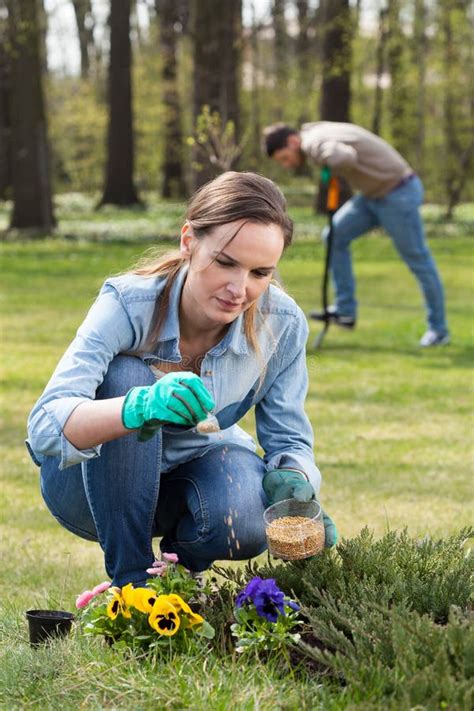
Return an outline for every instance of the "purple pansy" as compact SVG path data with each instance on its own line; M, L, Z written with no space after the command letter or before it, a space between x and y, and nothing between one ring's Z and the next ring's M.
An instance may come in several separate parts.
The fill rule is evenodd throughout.
M285 603L289 602L285 600L284 593L279 589L274 578L264 579L255 576L239 594L236 599L236 606L241 608L244 604L253 603L258 615L272 622L276 622L278 618L278 614L285 614Z

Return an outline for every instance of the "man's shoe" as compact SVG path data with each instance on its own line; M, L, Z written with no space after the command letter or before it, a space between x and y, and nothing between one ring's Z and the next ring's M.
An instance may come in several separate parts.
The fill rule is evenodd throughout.
M429 347L441 345L446 345L450 343L450 338L449 334L441 334L435 331L430 329L423 336L420 340L419 345L422 347Z
M356 324L356 318L353 316L348 316L338 313L335 306L332 305L328 307L327 316L324 311L312 311L308 314L310 318L319 321L332 323L347 329L353 329Z

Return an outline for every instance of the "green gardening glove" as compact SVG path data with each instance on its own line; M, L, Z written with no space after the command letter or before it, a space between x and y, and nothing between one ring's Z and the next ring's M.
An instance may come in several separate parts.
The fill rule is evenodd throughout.
M295 498L297 500L303 502L307 502L316 496L312 486L302 473L294 470L275 469L268 472L263 479L263 488L270 505L285 499Z
M140 429L139 439L144 442L151 437L159 427L165 424L172 424L190 427L207 418L207 413L215 407L214 401L199 376L191 372L179 372L167 374L151 386L138 386L133 388L127 393L122 408L122 422L127 429Z
M316 497L312 486L302 473L292 470L277 469L269 472L265 475L262 485L270 505L285 499L294 498L299 501L306 502ZM336 526L330 516L322 509L324 528L325 526L325 547L329 548L333 546L337 543L338 535Z
M338 532L335 524L330 516L322 509L324 527L325 529L325 547L330 548L337 544L338 537Z

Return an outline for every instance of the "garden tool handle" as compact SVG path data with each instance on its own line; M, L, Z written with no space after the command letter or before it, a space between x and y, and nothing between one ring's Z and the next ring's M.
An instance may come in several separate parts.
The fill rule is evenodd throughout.
M340 200L340 184L339 180L335 176L331 176L329 180L327 196L327 210L330 214L336 212L339 206Z

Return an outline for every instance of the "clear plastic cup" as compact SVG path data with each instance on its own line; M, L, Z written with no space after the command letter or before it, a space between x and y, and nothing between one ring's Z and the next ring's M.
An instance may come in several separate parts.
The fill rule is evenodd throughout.
M301 502L293 498L277 502L265 510L264 517L268 549L273 556L284 560L293 560L302 559L316 555L323 550L325 541L325 533L321 507L317 501Z

